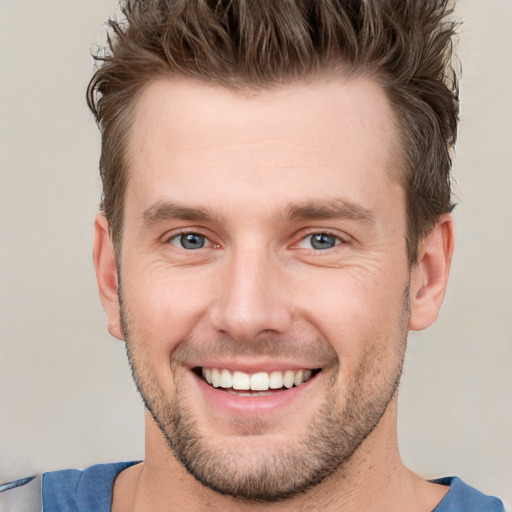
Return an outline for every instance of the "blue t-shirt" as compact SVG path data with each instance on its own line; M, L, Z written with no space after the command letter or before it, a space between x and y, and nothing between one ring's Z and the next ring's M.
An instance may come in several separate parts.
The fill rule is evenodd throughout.
M123 470L138 462L121 463L94 465L83 471L75 470L68 470L45 473L43 477L42 497L43 501L43 512L110 512L112 497L112 489L115 478ZM433 512L504 512L504 504L497 498L487 496L466 484L456 477L447 477L434 481L437 483L450 486L449 491Z

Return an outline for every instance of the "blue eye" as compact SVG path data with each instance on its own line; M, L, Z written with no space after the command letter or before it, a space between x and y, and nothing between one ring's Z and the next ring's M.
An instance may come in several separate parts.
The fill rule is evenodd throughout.
M311 236L311 244L314 249L320 250L325 249L329 249L335 246L337 241L335 237L331 235L323 233L319 233Z
M299 247L307 249L323 250L330 249L341 243L338 237L335 236L328 233L316 233L306 237L299 243Z
M184 233L174 237L170 240L171 244L187 250L194 250L203 248L207 244L207 240L205 236L195 233Z

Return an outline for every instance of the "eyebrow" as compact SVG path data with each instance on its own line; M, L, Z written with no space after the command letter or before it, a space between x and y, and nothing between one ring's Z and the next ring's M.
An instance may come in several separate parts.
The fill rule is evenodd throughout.
M201 221L201 222L214 220L215 216L205 209L188 207L169 202L162 202L152 206L143 212L142 217L145 227L149 227L160 222L164 222L170 220Z
M341 218L371 224L375 224L375 217L372 211L361 205L348 200L339 198L332 200L318 200L302 203L290 203L285 210L284 218L290 221L299 221L333 219ZM160 202L143 211L142 218L145 227L150 227L155 224L171 220L178 220L196 222L218 222L219 217L207 209L185 206L170 202Z
M367 208L357 203L345 199L339 198L340 199L314 201L302 204L291 204L288 206L287 219L295 221L314 220L333 219L342 218L369 224L375 224L375 216L373 212Z

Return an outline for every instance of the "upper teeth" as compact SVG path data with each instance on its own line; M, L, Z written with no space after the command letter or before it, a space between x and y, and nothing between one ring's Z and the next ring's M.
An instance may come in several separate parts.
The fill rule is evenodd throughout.
M205 380L214 387L219 387L227 389L262 391L266 391L269 389L279 389L283 387L290 388L295 385L298 386L310 378L312 374L311 370L289 370L283 371L261 372L250 374L239 371L234 371L233 373L226 369L208 368L202 368L202 375Z

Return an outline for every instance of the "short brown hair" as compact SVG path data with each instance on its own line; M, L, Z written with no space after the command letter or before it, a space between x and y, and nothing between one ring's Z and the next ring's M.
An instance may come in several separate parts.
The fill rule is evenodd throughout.
M457 25L450 19L453 10L449 0L125 0L121 3L122 21L111 20L107 48L103 56L95 56L100 64L89 84L87 98L102 133L100 168L103 185L102 209L110 224L114 247L120 244L123 216L124 196L128 174L125 158L131 110L143 88L156 77L183 76L232 88L261 89L338 70L371 76L384 87L394 111L402 149L403 185L407 195L407 246L409 262L414 263L418 255L418 245L442 214L452 210L450 173L452 149L456 139L458 115L458 81L452 66L452 43Z

